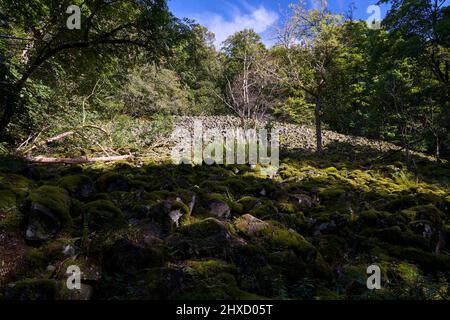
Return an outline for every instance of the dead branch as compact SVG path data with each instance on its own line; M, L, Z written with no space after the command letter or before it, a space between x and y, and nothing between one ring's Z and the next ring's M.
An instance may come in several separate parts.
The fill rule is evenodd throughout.
M102 132L109 137L109 133L104 129L98 126L92 125L85 125L74 128L73 130L62 133L55 136L47 139L41 142L36 142L36 141L38 137L41 133L34 139L33 145L26 149L21 153L26 154L34 150L39 147L61 140L65 139L65 138L73 135L79 131L89 128L98 130ZM28 141L24 141L18 149L17 147L17 151L19 151L27 145L28 145Z
M122 156L98 157L83 157L63 158L59 158L40 156L33 157L31 156L24 158L29 162L35 163L50 164L81 164L85 163L106 162L110 162L126 160L132 159L135 157L132 155L126 155Z

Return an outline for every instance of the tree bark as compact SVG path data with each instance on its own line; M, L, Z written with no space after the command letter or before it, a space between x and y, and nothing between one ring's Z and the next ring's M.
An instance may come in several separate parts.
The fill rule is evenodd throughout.
M320 93L317 99L315 110L315 117L316 133L316 137L317 151L319 154L323 153L322 129L321 110L321 100Z

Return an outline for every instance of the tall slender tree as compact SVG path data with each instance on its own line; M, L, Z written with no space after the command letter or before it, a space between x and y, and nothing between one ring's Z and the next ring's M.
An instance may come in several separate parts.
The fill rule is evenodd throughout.
M330 73L331 66L339 55L343 47L342 39L340 35L343 16L332 14L327 8L327 1L321 0L318 4L317 9L308 10L308 3L302 0L295 4L290 4L290 12L288 12L283 26L278 31L279 45L283 47L284 56L283 63L279 65L282 70L281 73L289 84L298 87L306 93L315 102L315 119L317 152L321 154L323 150L322 133L322 117L323 95Z

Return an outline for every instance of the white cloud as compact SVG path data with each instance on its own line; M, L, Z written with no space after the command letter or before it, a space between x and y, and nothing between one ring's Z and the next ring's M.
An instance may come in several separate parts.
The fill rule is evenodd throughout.
M222 42L226 40L231 35L244 29L251 29L260 34L266 32L270 27L276 23L279 17L277 13L262 7L250 9L251 12L246 13L238 12L234 12L232 19L225 19L222 15L215 13L205 13L198 15L195 18L199 23L206 26L209 30L215 34L216 40L215 44L216 48L220 49Z

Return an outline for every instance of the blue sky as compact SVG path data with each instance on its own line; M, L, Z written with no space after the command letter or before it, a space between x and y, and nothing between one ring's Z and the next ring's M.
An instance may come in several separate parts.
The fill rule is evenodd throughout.
M215 33L217 48L229 35L246 28L252 28L260 34L267 45L271 45L274 40L274 27L279 23L283 10L287 9L289 3L298 1L296 0L168 0L169 7L176 16L180 18L187 17L195 20ZM354 12L354 18L357 19L367 20L372 14L367 13L368 6L377 4L378 0L328 0L329 7L333 12L340 13L344 13L348 11L349 5L353 2L357 9ZM381 5L382 18L389 7ZM309 6L313 7L314 0L308 0Z

